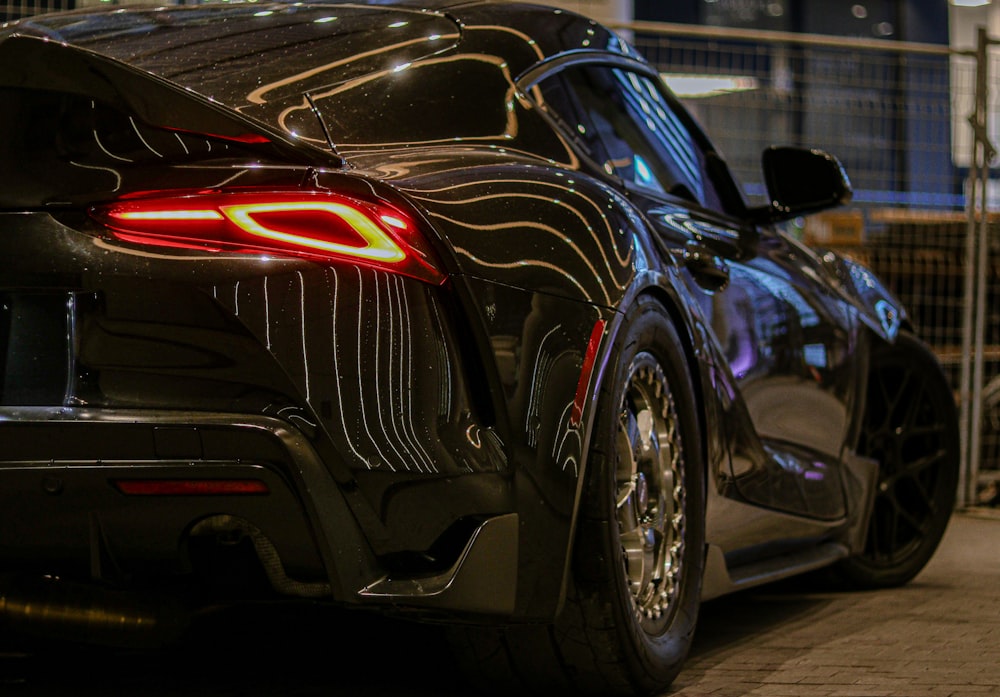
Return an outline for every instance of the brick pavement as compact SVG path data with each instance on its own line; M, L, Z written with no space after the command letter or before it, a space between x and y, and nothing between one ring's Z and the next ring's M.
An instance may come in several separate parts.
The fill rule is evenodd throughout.
M1000 694L1000 509L978 508L956 513L935 556L921 574L904 588L871 592L841 593L812 592L801 584L753 590L705 603L691 656L668 696L675 697L977 697Z

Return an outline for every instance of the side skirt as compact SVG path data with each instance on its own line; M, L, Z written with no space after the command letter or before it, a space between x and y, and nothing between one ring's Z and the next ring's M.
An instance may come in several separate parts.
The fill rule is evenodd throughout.
M850 555L850 550L846 545L838 542L825 542L818 546L744 565L731 570L727 567L722 550L718 546L709 545L707 551L706 566L702 592L702 600L707 600L748 588L776 581L827 566Z

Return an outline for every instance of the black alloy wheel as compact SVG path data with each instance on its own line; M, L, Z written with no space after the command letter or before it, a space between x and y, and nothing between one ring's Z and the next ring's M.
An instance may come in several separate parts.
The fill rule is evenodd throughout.
M878 345L872 356L862 430L857 453L880 462L879 479L864 552L840 564L841 575L854 586L866 588L896 586L911 580L927 563L938 546L954 508L960 464L960 444L954 394L934 355L922 342L908 334L901 334L895 345Z

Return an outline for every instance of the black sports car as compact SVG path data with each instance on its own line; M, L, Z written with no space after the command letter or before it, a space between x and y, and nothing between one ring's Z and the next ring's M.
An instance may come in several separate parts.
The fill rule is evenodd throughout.
M553 8L478 0L286 2L97 9L29 18L0 30L0 606L7 626L102 642L169 640L200 607L283 598L332 603L448 623L455 654L484 683L552 694L646 694L664 690L681 667L703 599L822 567L850 585L869 587L904 583L919 571L937 546L954 504L959 448L953 394L932 353L914 337L903 308L864 267L805 247L779 229L783 221L845 203L852 192L838 160L824 152L774 146L761 159L771 204L752 206L715 148L646 62L613 32L586 18Z

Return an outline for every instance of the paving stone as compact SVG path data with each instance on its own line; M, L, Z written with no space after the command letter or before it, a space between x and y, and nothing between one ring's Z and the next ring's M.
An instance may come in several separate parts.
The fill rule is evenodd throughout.
M957 512L937 553L920 575L903 588L857 593L815 592L800 582L759 588L708 602L704 606L691 657L669 693L669 697L793 697L977 697L1000 694L1000 511L974 509Z

